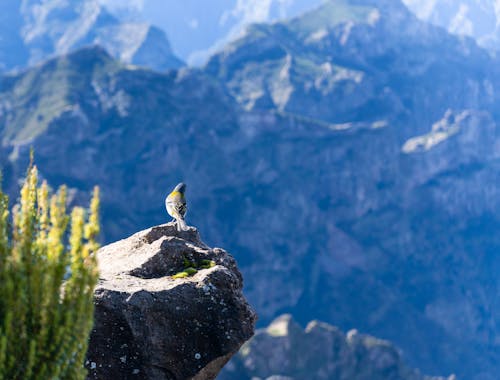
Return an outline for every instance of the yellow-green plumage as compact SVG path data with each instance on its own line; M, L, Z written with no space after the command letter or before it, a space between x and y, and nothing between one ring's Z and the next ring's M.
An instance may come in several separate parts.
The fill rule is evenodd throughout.
M165 206L168 213L171 216L175 219L178 231L187 230L187 226L185 222L184 218L187 212L187 205L185 197L185 193L186 185L183 183L179 183L174 189L171 193L169 193L165 200Z

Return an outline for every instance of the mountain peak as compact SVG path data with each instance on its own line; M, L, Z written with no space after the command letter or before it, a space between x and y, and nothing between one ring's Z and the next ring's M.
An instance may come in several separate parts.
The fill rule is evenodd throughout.
M304 14L293 19L290 23L292 28L299 30L310 31L313 29L328 27L333 27L346 22L359 22L364 23L369 21L371 15L377 8L373 4L357 3L347 0L329 0L320 6Z
M345 334L336 327L323 322L311 321L305 331L291 319L289 315L284 315L279 317L266 328L257 330L255 336L245 343L240 351L233 360L221 373L220 379L250 378L269 379L286 379L307 380L313 378L318 380L337 379L378 380L392 379L411 380L456 380L454 375L447 378L423 376L419 371L407 366L399 350L392 343L352 330ZM287 326L294 326L292 334L283 328L279 334L270 334L269 330L277 329L276 324Z
M274 337L282 336L286 336L293 333L301 330L300 326L295 322L290 314L285 314L278 317L274 320L271 323L267 328L266 331L270 336L276 336Z
M319 121L340 124L364 121L373 123L390 118L397 118L404 114L404 102L397 96L399 75L417 76L433 67L448 64L470 65L472 71L479 61L488 62L488 54L477 47L472 39L466 40L450 35L442 29L418 20L400 1L380 0L329 0L314 10L288 21L271 24L258 24L249 28L246 34L212 57L205 69L224 80L237 101L247 109L272 109L315 119L322 115ZM366 87L374 89L370 94L365 91ZM393 115L389 118L384 110L390 111Z
M12 40L12 33L17 37L17 48L25 53L26 57L15 64L4 63L7 69L33 64L52 56L64 54L82 47L95 44L99 44L109 51L114 57L125 63L135 64L158 70L162 70L181 67L185 64L174 55L164 32L147 23L123 22L112 15L96 0L73 0L69 1L57 0L49 2L38 0L24 0L20 6L7 8L8 16L18 21L16 32L6 26L0 27L0 40L7 38ZM2 54L2 44L0 44L0 58Z

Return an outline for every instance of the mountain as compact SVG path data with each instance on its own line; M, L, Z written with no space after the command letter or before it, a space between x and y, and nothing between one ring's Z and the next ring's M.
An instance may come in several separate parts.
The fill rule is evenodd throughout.
M147 23L135 22L123 22L114 17L96 0L58 0L49 2L38 0L24 0L19 3L8 1L2 5L2 16L6 19L0 28L0 42L0 68L6 70L24 67L41 61L49 57L67 53L84 46L97 44L105 48L116 58L123 62L147 67L157 70L163 70L182 67L184 63L173 54L168 40L163 31Z
M119 19L141 19L158 26L165 30L169 36L176 53L190 64L204 64L211 54L224 46L227 42L240 34L249 24L257 22L271 22L276 20L295 16L318 5L323 0L235 0L211 0L208 6L197 0L185 0L181 2L158 0L98 0Z
M405 4L421 19L443 27L451 33L473 37L482 46L495 52L499 50L500 34L500 2L493 0L429 0L404 0Z
M187 0L179 3L156 0L130 0L126 1L108 0L98 0L118 18L128 20L143 20L161 27L170 36L175 52L190 64L204 64L211 54L219 50L230 41L241 34L252 23L274 22L293 17L316 7L325 2L325 0L288 0L244 1L212 0L209 7L200 6L198 0ZM500 18L500 7L495 0L403 0L404 4L421 19L445 28L451 33L474 38L482 46L493 51L498 51L500 31L497 25Z
M426 128L443 115L447 108L461 109L487 106L493 111L493 74L489 78L485 67L493 63L484 51L478 48L471 39L456 39L434 26L417 21L399 1L337 0L328 2L321 7L289 22L255 25L241 38L210 59L206 70L222 79L238 102L247 109L271 109L338 124L363 121L372 122L387 122L400 120L414 125L406 130L411 134L417 129ZM456 89L455 95L446 90L452 86ZM471 81L464 80L464 72ZM426 109L424 114L415 111ZM431 94L438 87L439 92Z
M167 221L163 198L180 179L188 183L188 223L196 225L209 245L224 246L234 253L245 278L245 293L265 325L282 313L290 313L302 324L317 318L347 331L353 328L393 342L405 352L408 364L430 374L456 373L460 378L496 380L500 362L497 289L500 214L498 130L498 61L468 38L457 37L419 20L395 0L331 0L318 9L290 21L257 25L216 55L201 69L182 69L161 73L124 65L96 46L54 59L22 73L3 75L0 80L1 161L6 188L12 192L25 170L30 145L35 148L39 169L52 186L68 183L75 203L84 198L95 183L102 187L104 240L116 240L140 228Z
M268 327L257 331L254 337L244 344L237 356L223 371L217 379L222 380L240 379L244 380L261 379L272 380L328 380L332 379L343 380L445 380L445 377L430 377L422 375L418 370L410 369L404 364L401 353L389 342L351 330L345 335L336 327L316 320L309 322L304 331L288 314L277 317ZM455 376L450 376L447 380L456 380Z

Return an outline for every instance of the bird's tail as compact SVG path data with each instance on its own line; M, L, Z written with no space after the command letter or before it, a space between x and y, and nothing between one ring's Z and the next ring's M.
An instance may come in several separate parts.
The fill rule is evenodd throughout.
M177 230L180 231L186 231L188 228L186 223L183 217L179 215L177 215L176 220Z

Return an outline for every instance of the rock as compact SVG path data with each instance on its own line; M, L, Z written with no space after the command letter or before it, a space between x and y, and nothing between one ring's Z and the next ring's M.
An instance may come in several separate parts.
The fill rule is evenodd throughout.
M242 379L263 380L306 380L311 379L320 380L324 379L349 380L456 380L454 374L447 378L441 377L431 377L423 375L417 370L409 368L404 362L401 353L392 343L352 330L345 334L336 327L319 321L311 321L304 330L294 321L290 315L286 314L275 319L267 328L258 330L253 338L246 343L217 379L222 380Z
M242 277L232 256L220 248L211 249L202 242L196 229L191 226L188 231L177 232L175 225L170 223L146 229L127 238L101 248L97 254L100 272L100 279L95 291L95 324L91 334L86 364L89 371L88 379L159 379L171 380L190 379L203 380L214 379L222 367L247 339L253 335L256 315L246 301L242 294ZM182 278L173 278L178 272L184 272L187 266L198 270L193 275Z

